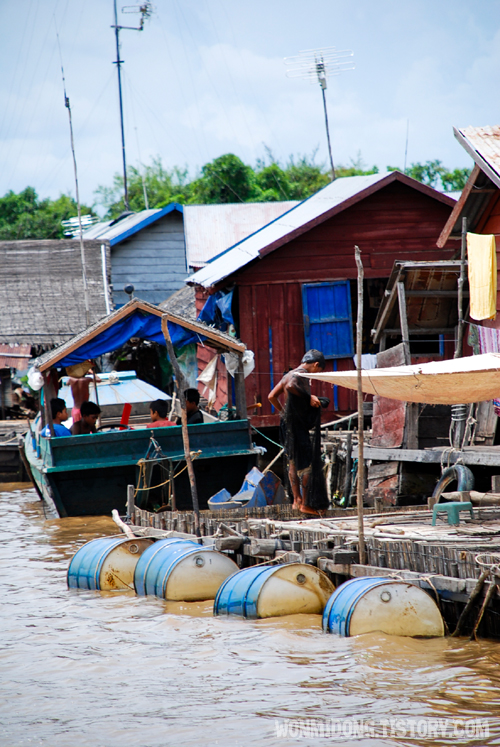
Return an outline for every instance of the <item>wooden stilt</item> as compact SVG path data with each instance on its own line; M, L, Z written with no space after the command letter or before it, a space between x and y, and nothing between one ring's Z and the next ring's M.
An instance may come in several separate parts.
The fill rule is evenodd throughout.
M191 490L194 518L195 534L200 537L200 523L199 506L196 482L190 448L189 437L187 423L186 402L184 392L187 387L187 383L183 375L177 360L169 332L167 319L163 316L162 321L162 329L166 342L167 351L177 379L178 393L181 405L181 420L184 451L189 478Z
M363 405L362 376L361 372L362 366L362 346L363 324L363 285L364 273L359 246L355 246L355 257L358 273L357 281L358 299L358 305L356 335L357 373L357 393L358 415L358 462L357 485L358 529L360 564L365 565L365 551L363 509L364 481L364 459L363 455L364 439L364 420Z

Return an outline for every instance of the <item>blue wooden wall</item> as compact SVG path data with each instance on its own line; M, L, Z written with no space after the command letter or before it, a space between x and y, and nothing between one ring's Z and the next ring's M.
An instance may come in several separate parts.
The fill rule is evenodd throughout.
M137 232L136 234L111 248L111 272L113 288L113 299L116 306L121 306L130 299L123 291L124 285L131 284L135 287L134 295L143 300L156 304L163 302L174 292L184 286L184 280L187 276L186 255L182 214L173 211L149 226Z

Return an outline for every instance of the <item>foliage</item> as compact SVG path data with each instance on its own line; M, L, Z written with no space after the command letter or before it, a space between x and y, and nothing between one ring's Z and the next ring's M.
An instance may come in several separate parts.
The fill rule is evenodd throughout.
M174 168L170 171L164 168L160 157L156 158L140 172L137 167L128 167L128 180L129 202L131 210L137 211L145 208L144 188L147 192L149 208L160 208L174 201L183 204L211 204L295 200L303 200L330 183L330 175L324 164L316 164L315 153L309 156L290 157L284 165L275 159L270 150L266 148L266 159L259 159L254 168L246 164L234 154L225 154L204 165L199 176L190 183L186 169ZM96 191L96 201L107 209L107 218L115 218L124 211L123 193L123 178L116 173L112 187L100 186ZM337 177L377 173L377 166L365 171L359 154L356 160L351 160L350 166L338 166L336 171Z
M71 197L62 193L58 199L53 201L49 199L40 200L35 189L28 187L18 194L11 190L4 196L0 198L0 240L39 239L60 239L64 237L61 221L77 215L77 206L75 200ZM88 207L82 206L82 214L92 213Z
M440 189L445 192L462 191L472 170L466 168L458 169L451 171L444 167L440 160L412 163L405 173L409 176L436 189ZM397 167L387 166L388 171L398 170Z

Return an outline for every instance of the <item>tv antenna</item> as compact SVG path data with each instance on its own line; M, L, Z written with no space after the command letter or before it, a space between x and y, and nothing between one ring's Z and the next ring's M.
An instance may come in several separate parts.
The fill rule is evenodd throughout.
M118 24L117 0L114 0L114 17L115 23L110 27L115 29L116 47L116 60L112 63L117 65L120 115L122 150L123 173L124 187L124 203L126 211L130 211L128 195L128 190L126 166L126 158L124 129L123 106L121 76L121 66L124 62L120 57L120 43L119 34L121 30L128 30L143 31L145 20L151 16L154 10L153 5L149 2L145 2L137 6L128 6L122 7L122 13L140 13L140 17L139 26L135 27L123 26Z
M87 326L90 326L90 314L89 293L86 266L85 249L83 237L83 228L81 210L81 205L79 195L79 188L77 168L72 121L72 115L69 97L67 96L66 85L60 41L58 31L56 25L56 35L59 52L64 98L64 104L68 111L71 149L73 160L73 164L77 209L77 217L82 271L83 291Z
M326 100L325 91L327 87L327 81L329 77L339 75L343 72L354 69L355 65L349 58L353 58L353 52L349 50L338 50L334 47L328 47L316 50L301 50L298 55L285 58L284 63L288 68L286 77L307 79L312 83L317 81L321 87L328 147L331 167L332 182L335 178L335 171L332 154Z

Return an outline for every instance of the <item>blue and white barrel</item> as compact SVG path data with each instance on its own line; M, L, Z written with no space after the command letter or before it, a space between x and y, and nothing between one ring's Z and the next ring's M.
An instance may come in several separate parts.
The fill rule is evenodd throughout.
M142 555L136 567L134 581L136 593L140 595L154 595L171 601L200 601L214 598L220 586L227 577L238 571L238 566L227 556L189 540L167 539L158 541Z
M329 599L323 614L323 631L345 636L353 636L377 631L393 635L415 637L439 637L444 635L444 625L440 611L436 603L426 591L410 582L381 577L364 577L350 580L339 586Z
M91 541L82 546L73 557L68 568L67 581L69 588L92 590L134 590L134 574L137 563L143 552L153 544L153 540L145 538L103 537Z
M312 565L293 563L279 566L255 566L239 571L225 581L220 588L214 601L214 615L235 615L253 619L299 614L321 614L334 588L333 584L323 572Z

